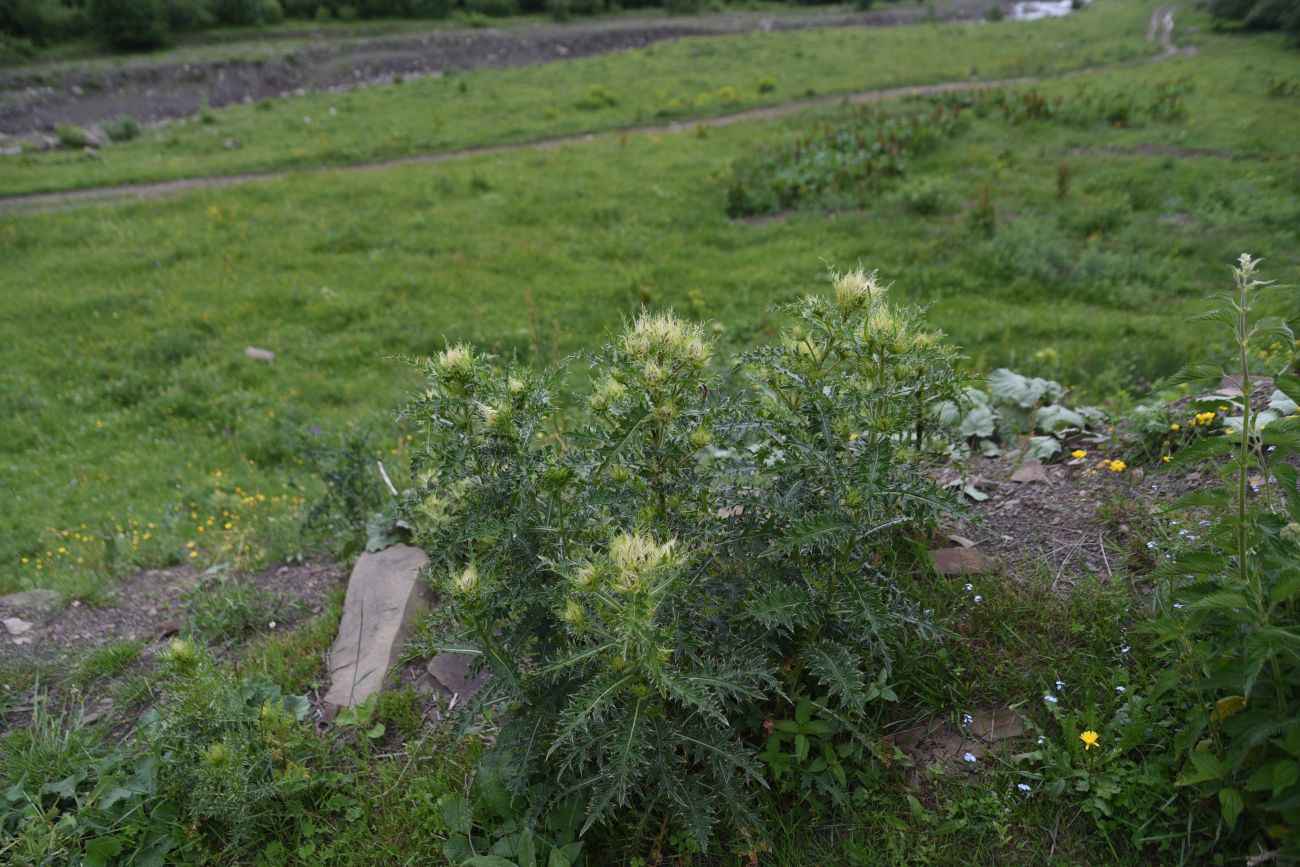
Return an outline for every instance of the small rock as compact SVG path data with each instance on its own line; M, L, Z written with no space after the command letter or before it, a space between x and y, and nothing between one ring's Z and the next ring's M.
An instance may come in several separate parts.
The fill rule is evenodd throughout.
M273 362L276 358L274 351L251 346L245 347L244 354L248 357L257 360L269 363Z
M427 672L445 689L452 694L458 694L462 700L470 697L480 689L488 676L487 672L471 673L470 669L477 656L463 653L438 653L430 660L426 667Z
M95 723L104 718L113 707L113 700L110 698L105 698L100 702L98 706L84 713L82 718L82 722L87 725Z
M154 628L154 633L157 638L166 638L176 634L180 631L181 625L178 621L169 619L158 623Z
M932 553L936 573L946 576L981 575L998 571L996 565L982 553L972 548L954 547L935 550Z
M1040 459L1028 458L1019 466L1011 476L1011 481L1019 483L1031 483L1036 482L1051 483Z
M9 635L15 637L20 636L29 631L33 628L33 624L18 617L10 617L3 620L4 626Z
M972 713L969 729L972 734L984 741L993 742L1020 737L1024 732L1023 721L1018 712L1010 707L1004 707L990 711Z
M0 611L19 614L36 622L43 622L56 613L60 605L61 597L56 591L39 588L11 594L0 597Z

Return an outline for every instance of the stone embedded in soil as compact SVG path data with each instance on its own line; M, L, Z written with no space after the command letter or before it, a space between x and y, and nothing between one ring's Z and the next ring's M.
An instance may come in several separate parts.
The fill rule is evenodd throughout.
M251 346L247 346L244 351L246 356L252 359L269 363L274 362L276 356L273 351Z
M1051 483L1041 461L1033 458L1028 458L1011 474L1011 481L1019 483L1031 483L1036 482Z
M430 660L426 667L427 671L439 685L451 694L460 696L462 700L469 698L479 690L489 675L486 671L471 674L471 668L477 659L477 654L453 653L438 653Z
M175 620L164 620L154 626L154 636L159 639L169 637L179 632L182 628L182 624Z
M968 727L971 733L982 740L992 742L1019 737L1024 733L1023 721L1019 713L1010 707L1004 707L990 711L976 711L971 714L971 721Z
M381 689L389 672L399 661L403 647L419 614L431 602L431 589L419 573L428 563L427 555L420 549L405 545L396 545L379 552L365 552L358 560L350 577L338 633L329 655L331 686L324 698L325 704L347 707L360 703Z
M956 547L935 550L931 552L933 557L935 570L938 574L948 576L957 576L989 574L997 571L996 565L980 551L972 548Z
M32 589L0 597L0 612L13 613L42 624L57 612L61 604L61 597L57 592L46 589Z
M10 617L3 620L3 624L8 634L13 637L17 637L23 635L28 632L33 628L33 623L29 622L17 617Z

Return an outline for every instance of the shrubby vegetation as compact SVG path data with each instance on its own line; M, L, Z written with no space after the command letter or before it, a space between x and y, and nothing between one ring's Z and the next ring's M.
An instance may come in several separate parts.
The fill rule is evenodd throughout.
M1215 17L1254 30L1279 30L1288 34L1293 40L1300 42L1300 3L1295 0L1210 0L1209 9Z
M779 342L739 356L729 383L711 370L712 344L702 328L666 314L644 314L616 341L584 360L590 365L589 419L558 431L552 375L544 377L516 365L500 370L469 347L453 346L427 364L428 391L403 413L421 433L405 515L432 556L434 577L450 601L442 616L442 646L477 646L495 676L482 701L499 709L503 725L495 748L508 758L515 788L541 816L576 795L584 829L632 817L647 838L666 822L704 850L721 842L752 847L765 837L755 800L777 768L794 775L796 788L821 786L830 761L841 779L875 750L862 723L867 705L895 698L890 686L895 654L909 635L937 635L900 580L916 564L908 540L925 536L950 505L914 465L931 402L953 395L961 381L939 334L927 331L918 311L894 305L874 276L859 271L836 275L834 300L811 296L790 308L797 322Z
M459 11L492 17L545 13L560 21L576 15L592 15L629 9L660 7L673 14L691 14L702 8L696 0L0 0L0 33L44 46L84 37L98 38L113 49L128 51L152 49L166 45L172 34L222 27L259 27L277 24L287 18L318 22L367 20L384 18L445 19ZM788 0L812 6L825 0ZM859 2L864 9L871 3Z
M912 160L959 136L967 126L963 113L969 111L977 118L998 117L1012 125L1048 122L1083 128L1104 124L1121 128L1147 121L1179 121L1186 116L1185 98L1193 88L1188 80L1157 81L1149 90L1105 90L1082 85L1073 94L1048 97L1034 88L977 90L918 98L903 110L864 106L837 120L813 122L810 130L789 141L735 161L727 178L728 214L737 217L798 207L839 208L863 207L888 180L904 177ZM920 181L899 191L904 205L922 216L936 215L948 207L940 189ZM1063 177L1058 178L1058 197L1069 192L1068 166ZM1090 225L1085 230L1110 228Z

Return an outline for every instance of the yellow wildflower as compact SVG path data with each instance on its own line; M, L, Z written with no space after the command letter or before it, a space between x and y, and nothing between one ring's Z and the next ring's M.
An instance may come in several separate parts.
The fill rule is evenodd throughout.
M1179 423L1175 422L1170 425L1170 430L1174 431L1178 431L1181 427Z
M1110 461L1107 463L1107 467L1111 472L1120 473L1127 469L1127 465L1123 460L1115 459Z
M1087 457L1088 451L1081 449L1077 449L1071 452L1071 457L1075 459L1082 459Z
M1098 744L1099 736L1097 732L1090 730L1081 733L1080 738L1085 745L1085 749L1090 749Z

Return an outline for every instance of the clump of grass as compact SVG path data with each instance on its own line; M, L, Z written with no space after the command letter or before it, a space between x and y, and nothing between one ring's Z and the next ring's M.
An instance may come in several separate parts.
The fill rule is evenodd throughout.
M72 149L81 149L90 146L90 137L85 129L77 125L66 123L61 123L56 126L56 137L62 147Z
M252 634L274 628L270 624L285 620L290 608L283 599L249 582L231 579L221 567L215 567L203 575L197 587L186 595L189 630L196 635L213 642L228 643L242 640Z
M120 143L134 140L142 134L142 128L139 122L129 116L124 115L116 120L106 123L103 128L108 137L115 143Z
M594 84L589 87L586 95L575 103L576 108L586 111L596 111L607 108L612 108L618 105L620 98L618 93L603 84Z
M111 643L90 651L79 663L74 678L77 683L84 687L96 681L111 678L123 672L137 660L144 649L145 643L138 639L128 639Z

